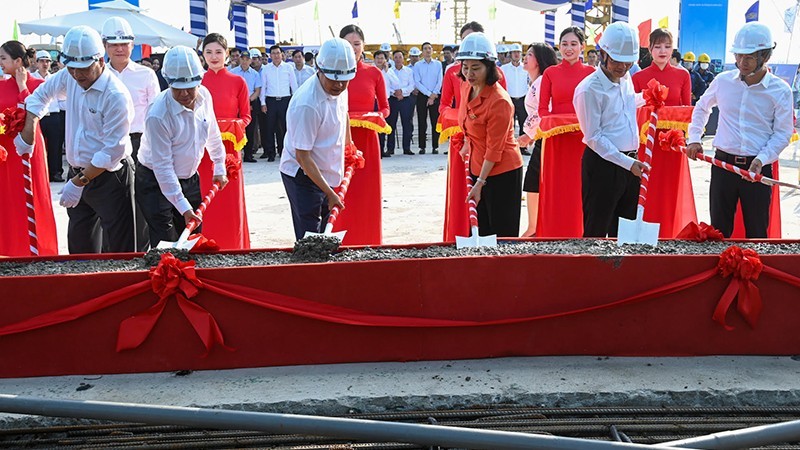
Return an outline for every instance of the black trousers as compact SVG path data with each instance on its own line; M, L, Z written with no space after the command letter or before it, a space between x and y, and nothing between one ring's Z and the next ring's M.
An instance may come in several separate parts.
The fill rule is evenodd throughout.
M136 201L143 214L149 230L150 240L152 247L156 247L160 241L166 241L175 242L183 231L186 225L183 215L169 202L162 192L153 171L138 163L135 176ZM195 173L191 178L179 180L182 192L195 211L202 202L200 187L199 175ZM202 227L198 226L195 232L200 232Z
M517 121L518 126L519 130L518 135L523 134L523 127L528 115L524 105L525 97L521 97L517 98L512 98L512 102L515 108L514 115Z
M138 163L138 151L140 147L142 134L140 131L136 133L131 133L129 134L132 146L132 156L134 163Z
M65 141L65 113L61 111L56 113L51 113L40 120L40 126L45 143L47 154L47 161L50 178L63 176L63 149Z
M274 157L276 154L276 146L278 155L282 154L284 143L284 139L286 132L286 116L291 96L277 98L275 97L266 97L267 112L266 113L266 134L262 134L262 144L267 155Z
M386 122L391 126L392 130L388 137L386 147L388 153L393 153L396 145L397 122L399 116L401 120L403 130L402 143L402 147L404 151L410 151L413 132L413 111L415 104L415 98L410 95L399 100L395 97L389 97L390 114Z
M255 140L255 133L258 122L256 114L256 110L260 111L260 101L257 99L250 102L251 112L251 122L246 126L245 131L247 141L243 149L243 159L252 159L256 149L254 148Z
M111 253L140 251L147 246L147 230L144 220L136 220L136 233L134 231L134 218L135 208L132 197L135 172L130 160L123 160L121 169L114 172L106 171L92 180L83 190L81 199L76 207L66 209L69 218L68 231L68 245L69 253ZM67 178L72 178L78 173L78 169L70 167ZM136 234L137 240L136 246L133 239Z
M586 147L582 159L582 190L584 237L617 237L619 218L635 219L638 202L640 179L631 172L603 158L590 148Z
M262 158L267 158L267 146L266 142L267 130L267 114L263 112L259 103L259 107L252 110L252 121L257 123L258 131L259 136L260 134L260 143L262 150L263 148ZM259 147L253 148L253 153L257 153Z
M479 226L479 231L482 236L495 234L499 237L519 237L519 231L521 208L522 167L504 173L487 177L486 183L481 192L481 199L477 206ZM477 175L472 175L473 183L477 180Z
M432 105L427 105L429 97L423 94L419 93L416 100L417 117L419 129L418 133L419 137L419 147L424 150L427 145L427 125L426 118L430 120L432 140L432 149L438 149L439 141L439 134L436 130L436 126L439 114L438 110L440 103L438 96Z
M323 233L330 214L327 199L323 192L300 168L294 177L281 173L282 179L290 205L296 240L302 239L307 231L318 233Z
M539 139L534 142L534 146L528 164L523 183L523 191L531 193L540 193L541 153L542 139Z
M711 225L720 230L725 238L730 237L733 231L734 218L737 204L741 203L742 212L745 228L746 238L766 238L770 219L771 187L760 183L754 183L746 180L737 175L716 166L712 166L709 197L710 207ZM715 158L747 170L755 157L737 157L717 149ZM772 178L772 164L763 166L762 175Z

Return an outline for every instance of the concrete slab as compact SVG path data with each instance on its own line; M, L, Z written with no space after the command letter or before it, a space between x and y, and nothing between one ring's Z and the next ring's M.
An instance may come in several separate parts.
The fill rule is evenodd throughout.
M55 399L107 401L323 415L504 405L557 407L618 406L784 406L800 404L800 357L758 357L717 356L713 357L671 358L546 357L400 363L378 363L283 367L193 372L182 376L170 373L51 377L0 380L0 393ZM0 426L13 427L31 423L25 416L0 414ZM35 422L50 423L49 419L36 418Z

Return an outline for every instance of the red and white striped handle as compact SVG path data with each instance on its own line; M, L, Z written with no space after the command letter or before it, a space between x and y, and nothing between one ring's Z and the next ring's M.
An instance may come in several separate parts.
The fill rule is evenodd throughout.
M723 169L736 174L748 180L761 183L769 186L776 185L798 189L800 189L800 185L796 185L791 183L780 181L772 178L766 177L761 174L742 169L739 167L702 153L697 153L696 158L712 164ZM672 149L676 151L686 152L686 146L679 146Z
M202 219L205 211L218 192L220 188L219 182L214 182L209 192L204 198L202 202L198 208L194 213ZM199 226L200 222L192 218L186 226L186 230L190 233Z
M647 135L647 139L645 149L644 161L641 161L646 165L646 170L642 171L637 211L637 217L643 217L649 181L649 170L651 165L652 153L654 145L657 125L658 120L657 109L655 109L651 112Z
M29 248L32 256L39 256L38 241L34 203L30 158L30 154L24 154L22 157L25 198L28 216L28 224Z
M341 201L344 202L344 199L347 193L347 191L355 169L353 165L349 165L346 169L342 180L339 186L336 190L336 192ZM337 205L330 212L328 220L328 228L332 229L333 225L337 219L342 209Z
M469 198L468 203L468 211L470 227L473 228L478 228L477 203L474 198ZM468 194L472 191L474 185L470 171L470 160L469 155L465 161L465 169L466 183Z

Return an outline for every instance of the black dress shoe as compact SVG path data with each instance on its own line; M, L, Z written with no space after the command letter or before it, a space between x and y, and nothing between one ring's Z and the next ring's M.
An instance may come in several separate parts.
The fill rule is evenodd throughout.
M426 149L422 148L421 148L418 153L418 154L422 155L426 153Z
M64 182L64 178L60 175L55 175L50 177L50 181L53 182Z
M382 152L381 155L382 158L387 158L391 157L391 154L387 152Z
M267 159L269 156L265 153L261 155L260 158L261 159Z
M531 154L527 149L523 148L521 150L521 154L527 156L531 155Z
M243 162L252 163L256 163L257 161L257 160L251 157L252 158L245 158L244 157Z
M273 162L275 161L275 157L273 156L269 156L267 159L268 162Z
M414 155L414 153L412 151L408 150L404 150L403 153L405 155Z
M434 154L439 154L438 149L433 149L431 153Z

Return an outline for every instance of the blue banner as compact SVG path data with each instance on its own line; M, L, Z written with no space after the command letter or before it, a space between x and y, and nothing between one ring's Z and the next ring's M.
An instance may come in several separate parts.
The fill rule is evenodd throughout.
M690 51L696 54L707 53L711 59L725 61L727 49L726 41L728 14L728 0L680 0L680 18L678 48L682 54Z
M759 1L754 2L745 13L745 22L749 22L758 21L759 17Z

